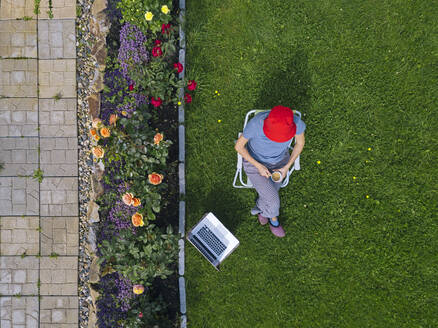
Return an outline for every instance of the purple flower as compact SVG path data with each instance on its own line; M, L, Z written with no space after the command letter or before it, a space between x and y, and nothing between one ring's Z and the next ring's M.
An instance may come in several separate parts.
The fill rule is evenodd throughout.
M101 114L100 115L101 119L107 124L109 124L109 116L117 111L120 117L122 111L126 111L128 114L132 114L136 109L138 107L146 103L147 103L147 97L143 94L127 92L128 82L122 75L121 71L116 69L116 70L105 72L104 81L106 88L102 96ZM115 97L115 100L111 101L109 100Z
M117 296L119 301L121 311L123 312L127 312L130 308L130 300L134 297L133 290L133 286L130 280L117 273L118 277L116 277L115 282L116 286L118 290Z
M121 67L121 72L123 76L128 82L128 84L132 84L132 80L130 79L128 71L133 64L145 64L148 62L149 58L148 52L146 48L146 42L147 40L146 35L141 32L139 28L126 22L123 26L120 32L120 46L118 55L118 59Z
M119 287L116 282L119 278L119 273L112 273L104 276L100 279L98 287L99 287L100 296L97 301L97 309L98 307L97 316L97 323L100 328L109 328L118 327L120 320L125 320L127 317L127 313L119 310L121 306L120 302L117 302L117 297L115 297L119 295ZM127 300L127 297L124 298Z
M114 224L117 232L123 229L130 229L135 234L135 229L131 222L132 215L142 208L142 204L138 207L129 206L124 203L121 196L130 190L126 187L125 183L120 183L117 188L117 192L120 196L115 202L109 211L107 218Z

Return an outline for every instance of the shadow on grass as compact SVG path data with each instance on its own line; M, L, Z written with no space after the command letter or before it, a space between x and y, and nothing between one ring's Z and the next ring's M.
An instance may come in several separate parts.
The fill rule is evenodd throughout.
M294 51L290 51L282 57L281 62L272 63L272 70L267 70L273 73L266 77L264 85L261 89L259 98L256 103L258 108L271 108L277 105L283 105L299 111L303 114L309 110L310 104L310 97L309 93L310 83L310 77L308 67L308 58L306 52L300 49L295 49Z
M193 214L197 215L201 219L202 215L208 212L211 212L234 234L243 217L249 213L249 209L247 209L245 204L236 196L233 189L226 186L222 186L211 190L208 194L203 197L199 197L195 199L191 199L191 203L190 206ZM187 227L188 230L193 227Z

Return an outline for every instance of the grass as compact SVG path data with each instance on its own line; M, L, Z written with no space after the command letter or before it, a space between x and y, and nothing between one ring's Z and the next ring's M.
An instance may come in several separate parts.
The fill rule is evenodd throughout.
M189 244L186 248L186 268L188 324L195 328L250 327L438 327L438 225L437 106L438 84L438 1L357 1L206 0L201 3L187 2L187 78L198 80L199 87L192 104L186 108L186 129L187 229L194 225L205 212L213 211L241 242L240 246L223 264L220 274ZM232 187L236 161L234 142L242 128L245 113L252 108L271 108L279 103L300 110L307 125L305 146L301 159L302 170L294 173L288 187L282 190L280 220L286 231L286 238L277 239L248 213L256 198L254 190L237 190Z

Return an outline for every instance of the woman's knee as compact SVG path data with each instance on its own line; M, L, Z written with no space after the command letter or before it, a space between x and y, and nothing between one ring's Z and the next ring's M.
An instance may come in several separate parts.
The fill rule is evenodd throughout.
M269 205L270 207L275 208L279 208L280 206L280 200L279 193L277 192L269 192L271 193L266 193L260 194L259 192L259 200Z

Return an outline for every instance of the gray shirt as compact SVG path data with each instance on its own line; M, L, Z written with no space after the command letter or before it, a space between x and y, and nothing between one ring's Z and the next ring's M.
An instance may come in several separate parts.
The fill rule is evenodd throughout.
M266 137L263 131L264 120L268 115L270 111L262 112L258 114L248 122L243 131L244 138L248 139L247 148L249 153L254 159L263 164L278 164L284 157L292 140L292 139L285 142L275 142ZM294 115L294 122L296 125L296 136L301 134L306 130L306 126L299 116Z

